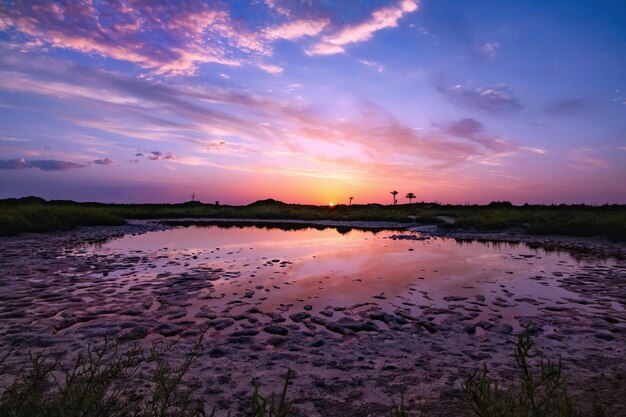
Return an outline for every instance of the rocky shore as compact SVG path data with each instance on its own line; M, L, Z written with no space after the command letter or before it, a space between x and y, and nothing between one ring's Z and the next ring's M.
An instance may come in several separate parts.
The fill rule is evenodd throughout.
M552 299L520 297L512 286L492 284L490 293L470 295L454 288L432 303L415 304L410 298L390 300L385 292L377 292L364 302L351 305L338 305L304 297L292 303L270 304L272 294L284 292L294 283L279 275L293 267L295 259L265 259L255 268L276 272L274 284L258 283L246 272L251 266L216 267L198 260L209 259L211 253L182 253L166 259L141 251L99 253L92 246L120 236L166 230L170 226L149 222L134 222L126 226L82 229L70 232L0 238L0 357L11 351L10 362L22 363L30 351L77 351L108 336L147 345L177 340L181 354L204 332L203 353L192 373L200 379L207 402L222 409L247 400L253 381L262 381L265 390L279 389L288 367L295 372L289 395L294 401L294 416L385 416L392 401L403 392L409 407L430 416L460 415L464 409L460 386L468 375L486 365L505 381L514 375L513 343L522 326L534 336L541 359L562 357L569 389L576 398L598 397L611 404L614 415L626 415L626 259L623 245L592 239L562 239L507 235L443 234L430 239L451 238L528 244L606 261L572 264L525 277L536 284L561 288L572 294L571 298ZM425 298L434 297L416 282L407 291ZM513 308L526 305L531 314L510 316ZM520 262L542 262L529 255L515 255ZM332 286L332 280L320 281L319 286ZM432 235L416 235L415 239L429 239ZM168 270L167 266L176 266L178 273ZM402 243L391 238L388 245Z

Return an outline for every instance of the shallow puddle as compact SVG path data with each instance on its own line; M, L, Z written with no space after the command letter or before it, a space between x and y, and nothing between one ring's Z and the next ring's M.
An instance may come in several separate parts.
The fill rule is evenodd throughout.
M301 310L304 306L313 313L321 310L375 304L390 313L400 309L415 315L427 315L438 309L457 310L477 321L495 317L518 328L516 317L536 314L540 308L565 309L580 296L561 287L558 280L576 274L582 266L589 267L607 265L607 261L581 262L564 253L548 253L522 245L459 243L452 239L422 237L418 233L391 231L372 232L355 230L341 232L332 228L295 230L255 227L200 227L192 226L126 236L103 244L86 247L74 251L74 255L85 253L102 255L110 260L125 258L124 264L116 266L105 278L125 281L119 291L135 288L149 290L150 284L174 276L195 276L206 273L219 276L210 287L199 290L187 308L186 318L193 319L199 311L234 312L256 306L264 310Z

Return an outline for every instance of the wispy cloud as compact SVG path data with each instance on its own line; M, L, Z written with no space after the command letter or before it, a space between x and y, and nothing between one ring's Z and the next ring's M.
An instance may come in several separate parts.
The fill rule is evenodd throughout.
M490 58L495 58L499 49L500 45L498 42L493 41L489 41L480 47L481 52L487 57Z
M384 73L384 66L374 61L371 61L363 59L358 59L357 61L362 64L375 69L377 71L382 73L383 71Z
M575 98L556 101L546 106L543 110L545 114L553 116L561 116L576 115L584 113L595 108L598 105L589 97L579 97Z
M441 170L457 166L479 164L497 157L499 161L522 150L521 146L506 138L485 132L484 124L475 119L463 119L442 127L426 128L418 131L399 120L386 108L371 102L362 101L354 104L355 115L340 119L318 107L295 103L270 95L263 95L215 85L193 85L170 82L166 84L143 79L131 78L108 71L89 69L57 60L31 58L28 64L12 60L9 53L0 62L16 81L1 84L5 90L63 99L65 104L73 103L82 108L92 107L98 111L69 116L59 110L57 117L74 125L98 130L122 138L147 141L131 155L131 160L165 160L181 164L213 166L217 157L264 158L277 165L313 155L312 164L347 157L362 162L351 166L356 170L363 170L370 175L372 163L403 167L413 173L418 166ZM182 144L188 145L182 152L160 151ZM311 165L310 172L320 168Z
M414 0L404 0L373 10L363 21L343 22L340 9L323 4L294 4L282 8L271 2L249 4L250 14L233 13L228 3L193 0L174 4L155 2L144 3L140 1L102 3L89 0L78 0L70 4L62 1L44 2L17 2L11 6L4 4L0 5L0 31L9 33L14 47L30 50L50 48L64 49L132 63L152 75L190 76L198 74L200 64L212 63L229 66L252 65L272 74L280 73L282 68L266 60L274 54L274 42L283 40L295 42L309 37L315 43L305 51L311 55L340 53L344 51L343 45L369 40L376 31L397 26L400 18L405 14L416 10L419 4ZM285 12L279 13L281 20L252 18L266 13L265 8Z
M328 26L330 20L326 19L314 20L302 19L267 28L264 32L265 37L269 39L276 40L280 39L287 40L295 40L307 36L316 36Z
M499 84L492 86L471 88L461 85L463 84L449 85L437 80L433 85L442 95L455 104L461 107L468 108L494 114L510 114L518 111L523 107L520 101L514 94L510 87L504 84Z
M569 160L569 166L576 169L585 170L592 170L605 169L610 167L610 161L597 155L597 150L586 148L576 148L568 151L567 156Z
M413 12L418 9L418 2L413 0L402 0L392 6L386 7L373 11L370 17L365 21L343 27L334 33L326 36L320 41L307 50L307 54L311 55L340 53L344 51L344 46L349 44L367 41L372 38L375 32L383 29L397 27L400 19L407 13Z
M34 160L13 159L9 160L0 160L0 169L7 170L18 170L36 168L45 171L65 171L73 169L86 167L87 165L68 161L50 160Z
M150 160L156 161L157 160L172 160L176 159L176 157L173 153L169 152L154 151L150 151L145 154L145 157ZM135 156L139 156L141 154L137 153L139 154L135 154Z

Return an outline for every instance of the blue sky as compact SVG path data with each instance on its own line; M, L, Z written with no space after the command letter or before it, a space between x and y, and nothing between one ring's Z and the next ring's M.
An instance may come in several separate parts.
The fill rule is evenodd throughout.
M70 2L0 2L0 197L38 195L48 198L127 202L171 202L188 200L193 191L202 200L241 204L268 197L299 203L356 202L389 202L391 190L416 193L418 200L458 203L508 200L518 203L626 203L626 5L617 1L446 1L442 0L362 1L187 1L179 2L78 0Z

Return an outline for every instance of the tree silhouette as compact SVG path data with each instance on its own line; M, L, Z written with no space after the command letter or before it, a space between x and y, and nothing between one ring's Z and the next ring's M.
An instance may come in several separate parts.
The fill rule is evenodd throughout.
M349 198L349 205L351 205L352 201L354 198L355 197L351 196Z
M416 198L415 194L411 192L410 192L406 194L405 198L409 199L409 204L411 204L411 200L415 198Z
M396 205L397 203L396 197L399 192L395 190L391 192L390 192L393 196L393 204Z
M192 192L191 198L192 199L190 200L195 202L196 194L195 192Z

